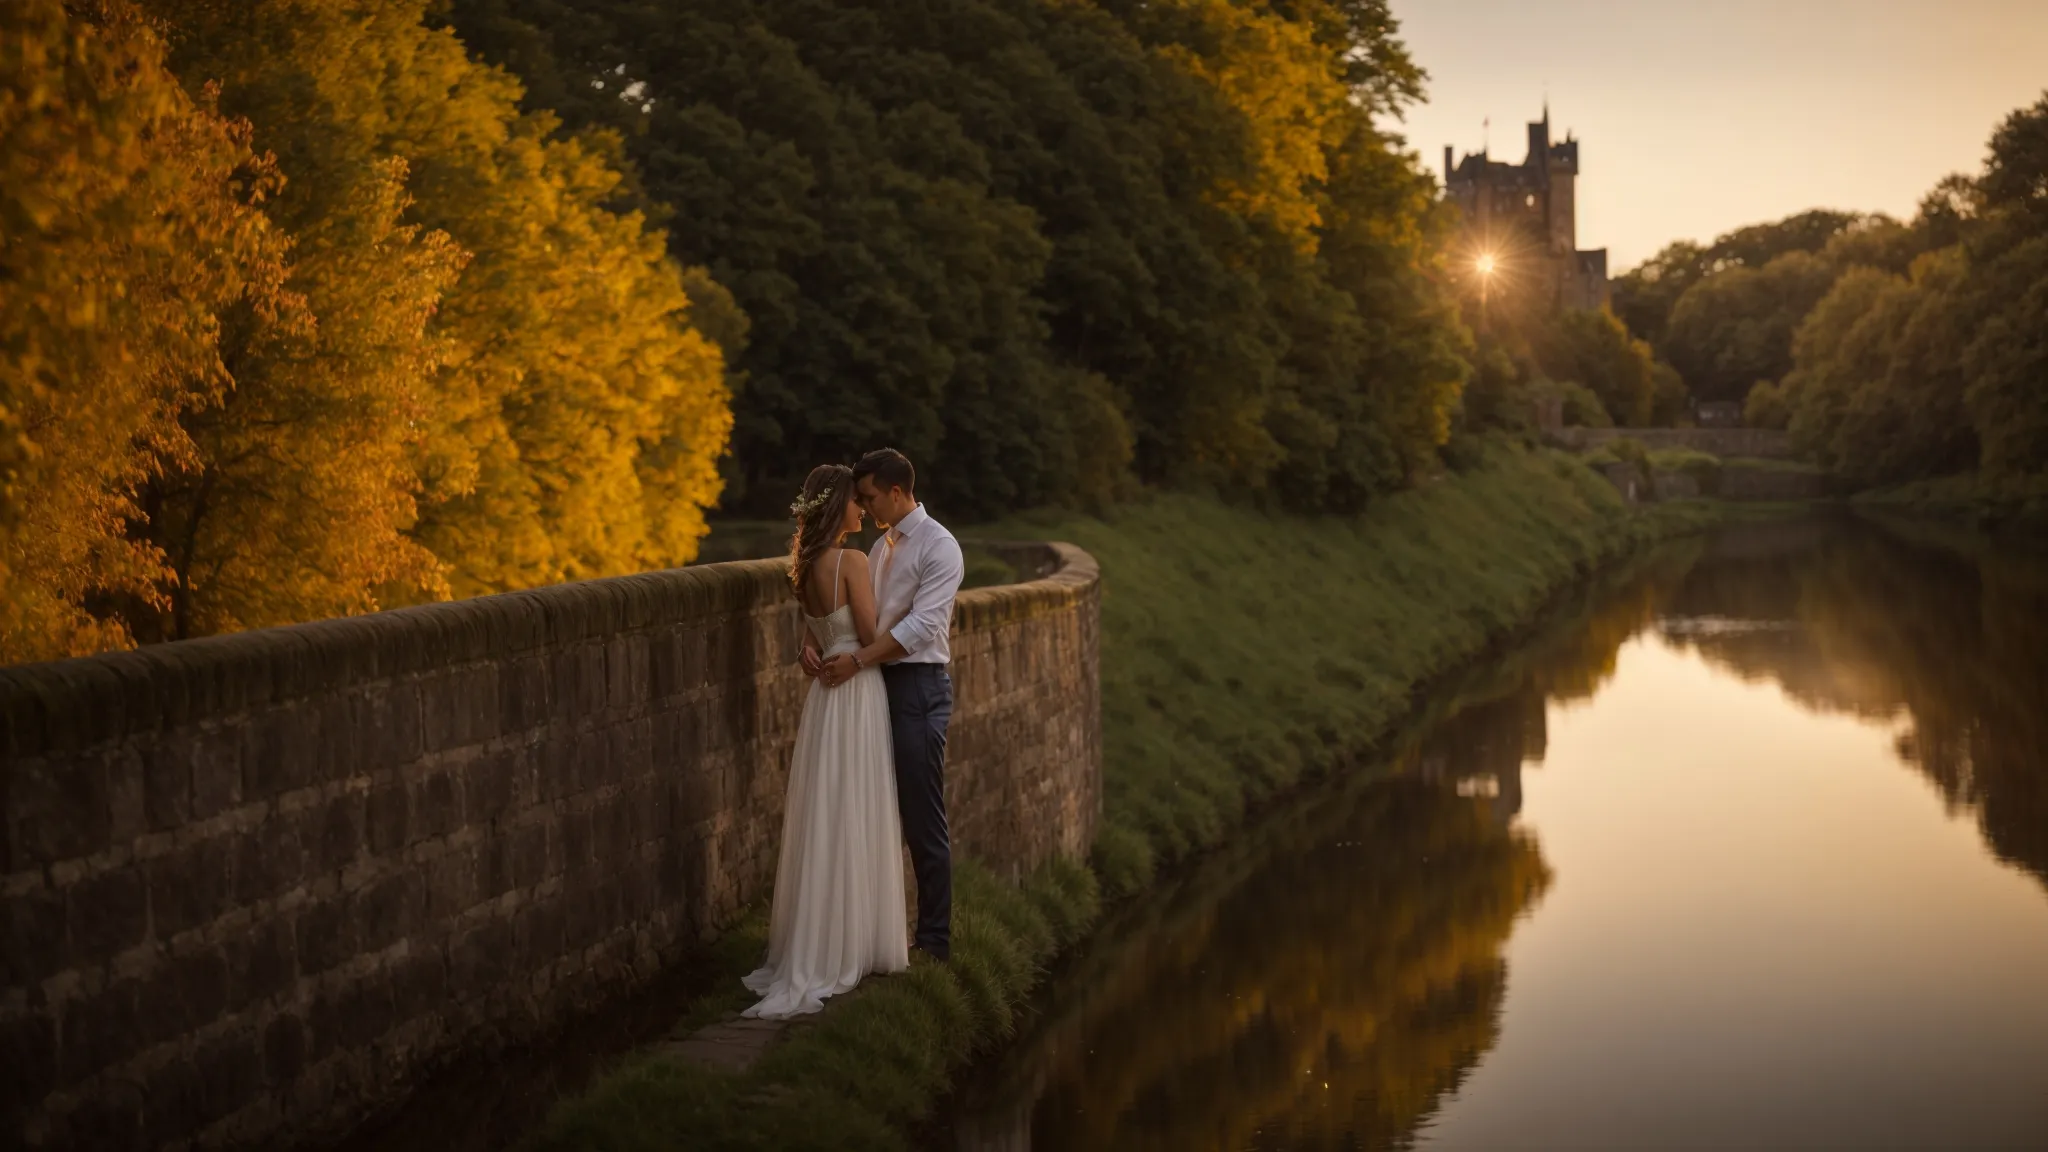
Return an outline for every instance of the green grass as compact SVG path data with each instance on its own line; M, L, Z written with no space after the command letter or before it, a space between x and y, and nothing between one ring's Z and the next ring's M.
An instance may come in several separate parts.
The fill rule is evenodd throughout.
M1104 572L1101 667L1106 805L1090 869L1060 864L1013 888L964 863L956 881L954 963L870 981L791 1030L749 1073L729 1076L653 1053L634 1058L555 1111L530 1144L535 1149L895 1149L973 1051L1001 1041L1046 963L1094 922L1100 888L1121 896L1142 890L1160 867L1220 841L1262 800L1377 742L1411 709L1419 688L1532 621L1548 601L1594 567L1713 520L1719 510L1687 501L1629 510L1607 482L1566 453L1489 447L1472 468L1380 502L1357 518L1303 517L1263 513L1191 495L1161 495L1096 516L1065 512L1027 515L975 530L983 538L1067 540L1093 552ZM737 980L763 952L759 914L720 944L728 985L693 1007L691 1021L716 1019L748 1002Z
M1861 511L1885 518L1922 517L1962 522L1979 528L2034 537L2048 535L2048 476L1993 483L1971 473L1919 481L1859 492L1851 500Z
M1654 539L1704 525L1718 511L1682 501L1630 512L1608 483L1564 453L1495 450L1479 468L1383 501L1355 518L1311 518L1264 514L1190 496L1163 496L1098 517L1064 514L1023 517L983 532L1072 541L1094 554L1104 571L1102 663L1106 804L1094 859L1107 891L1118 896L1144 887L1157 867L1215 842L1237 824L1248 806L1373 741L1407 710L1416 686L1447 671L1530 619L1549 597L1595 566Z
M1005 1039L1014 1028L1014 1014L1054 954L1080 937L1097 916L1096 878L1080 864L1061 861L1012 887L969 862L956 869L953 962L944 966L918 961L905 973L868 980L815 1016L800 1019L749 1071L735 1076L651 1050L629 1059L581 1094L557 1107L525 1147L538 1151L599 1149L636 1152L676 1150L900 1149L904 1131L943 1092L951 1072L976 1049ZM758 964L766 941L758 913L720 943L727 985L694 1005L676 1034L730 1014L750 1001L738 978Z

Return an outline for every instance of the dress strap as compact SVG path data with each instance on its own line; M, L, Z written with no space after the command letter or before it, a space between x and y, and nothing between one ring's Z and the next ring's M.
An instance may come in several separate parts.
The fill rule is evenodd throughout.
M842 546L838 551L835 558L835 568L833 580L834 594L832 610L835 613L840 606L840 584L839 577L846 549Z

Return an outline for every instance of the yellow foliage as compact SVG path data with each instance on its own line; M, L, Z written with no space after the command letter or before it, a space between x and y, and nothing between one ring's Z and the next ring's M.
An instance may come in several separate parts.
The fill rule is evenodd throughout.
M174 564L170 611L157 635L173 638L376 610L381 588L408 599L445 590L434 556L405 534L416 518L412 460L433 374L447 355L446 342L428 337L426 324L461 263L461 254L445 235L402 224L404 165L394 161L364 167L331 191L332 205L308 203L326 196L281 196L272 213L296 228L290 279L295 309L275 317L231 317L222 338L236 380L221 404L186 417L201 457L197 466L173 471L144 491L149 531Z
M218 397L229 383L218 353L219 314L230 309L274 310L279 302L283 244L252 204L273 181L248 148L246 132L189 97L164 69L162 45L123 5L83 6L95 20L73 20L58 0L12 0L0 8L0 291L0 660L15 663L128 645L131 637L122 623L87 612L88 603L160 603L167 573L161 552L128 536L135 489L168 468L192 466L196 448L177 420L180 414Z
M1347 125L1347 92L1327 50L1315 42L1313 29L1304 22L1287 19L1264 6L1221 0L1176 0L1177 14L1194 21L1194 44L1172 43L1159 50L1167 61L1203 82L1243 118L1245 162L1240 171L1222 173L1210 195L1219 207L1277 229L1300 253L1314 253L1317 243L1316 229L1322 222L1321 187L1328 175L1326 152L1341 140Z
M619 191L610 142L561 140L551 116L521 114L517 82L472 60L451 34L426 27L425 0L149 0L100 3L24 0L0 13L0 656L11 662L676 564L693 559L731 425L722 352L688 322L692 301L658 231L607 206ZM721 289L703 279L712 319L735 338L744 326Z
M469 595L684 563L694 556L731 425L720 351L687 324L688 299L661 237L636 214L615 214L605 206L621 179L604 155L583 141L559 139L552 115L519 113L517 81L471 59L451 33L424 25L424 0L270 0L254 6L217 0L157 0L189 47L179 66L188 83L219 77L225 104L254 121L258 146L274 149L293 181L343 179L396 158L408 165L409 219L446 236L470 256L425 331L443 345L422 402L412 454L420 485L419 518L412 535L443 564L449 592Z

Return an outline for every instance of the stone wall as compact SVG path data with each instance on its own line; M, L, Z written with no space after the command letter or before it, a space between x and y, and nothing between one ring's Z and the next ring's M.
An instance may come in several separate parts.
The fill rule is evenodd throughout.
M1749 457L1771 459L1790 459L1795 453L1789 433L1777 430L1746 428L1604 428L1565 427L1546 430L1546 435L1564 447L1579 451L1587 450L1621 438L1633 439L1649 450L1688 449L1725 457Z
M530 1037L639 984L768 890L775 863L787 758L808 685L793 665L800 625L774 560L623 577L0 671L0 910L4 910L5 993L0 993L0 1136L36 1148L247 1146L330 1138L399 1099L426 1073L459 1055ZM955 840L963 852L1010 874L1088 847L1100 805L1097 569L1080 550L1058 545L1035 550L1032 583L963 592L954 619L956 704L948 776Z
M1841 494L1843 486L1835 478L1825 472L1754 467L1725 464L1719 471L1717 495L1724 499L1742 501L1784 501L1820 499Z

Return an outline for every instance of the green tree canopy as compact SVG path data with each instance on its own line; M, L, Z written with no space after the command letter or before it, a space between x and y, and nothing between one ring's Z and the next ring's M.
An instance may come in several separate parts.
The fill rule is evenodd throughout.
M1788 413L1792 429L1816 456L1845 473L1869 481L1895 481L1978 469L1995 488L2025 489L2048 470L2048 257L2048 147L2048 98L2012 114L1994 132L1985 171L1977 179L1947 178L1929 195L1905 236L1880 237L1893 255L1920 250L1903 276L1881 259L1846 271L1801 323L1794 345L1795 368L1769 399Z
M943 507L965 515L1113 494L1129 471L1144 481L1270 487L1307 507L1349 504L1404 478L1440 443L1463 373L1460 337L1433 270L1440 239L1429 182L1396 140L1372 130L1369 114L1413 100L1422 83L1382 3L1049 5L1019 0L837 6L802 0L749 4L701 0L657 7L603 0L567 12L542 0L458 0L449 17L468 42L555 98L573 130L618 129L637 168L637 193L672 210L671 247L727 284L754 323L737 404L733 505L768 512L811 464L891 442L917 458Z

